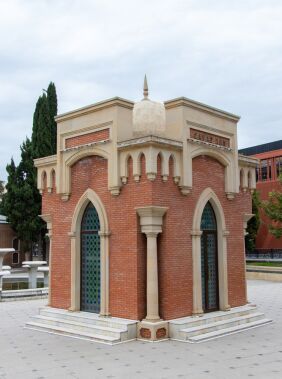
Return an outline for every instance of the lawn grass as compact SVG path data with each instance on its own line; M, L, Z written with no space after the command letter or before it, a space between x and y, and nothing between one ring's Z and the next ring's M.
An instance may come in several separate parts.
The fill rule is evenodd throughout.
M249 265L252 266L260 266L277 267L282 267L282 262L252 262L248 261L247 263L248 267Z

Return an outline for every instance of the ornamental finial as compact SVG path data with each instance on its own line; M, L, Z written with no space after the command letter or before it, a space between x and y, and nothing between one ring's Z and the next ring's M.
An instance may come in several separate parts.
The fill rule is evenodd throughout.
M143 91L144 99L147 99L148 97L148 87L146 74L145 73L144 82Z

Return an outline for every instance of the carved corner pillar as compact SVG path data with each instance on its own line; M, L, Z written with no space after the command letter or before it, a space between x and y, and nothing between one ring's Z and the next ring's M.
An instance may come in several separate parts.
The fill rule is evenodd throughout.
M49 280L48 299L48 306L51 306L51 296L52 284L51 280L52 272L52 218L50 214L42 214L44 215L40 215L40 218L47 223L47 228L48 232L46 235L49 239Z
M141 231L146 234L147 240L147 313L146 318L139 323L138 328L138 337L142 339L153 340L168 338L168 323L160 319L159 312L158 281L158 270L157 247L157 235L162 232L163 217L167 210L167 207L151 206L146 206L148 207L135 208L140 218Z
M247 274L246 259L245 242L245 236L248 235L247 228L247 224L250 219L254 216L256 215L252 214L244 214L243 217L243 228L244 242L243 240L244 246L244 256L245 280L245 298L247 303L249 303L248 299L247 284Z
M203 313L202 301L201 272L201 240L202 230L191 230L192 242L192 251L193 273L193 315L202 315Z

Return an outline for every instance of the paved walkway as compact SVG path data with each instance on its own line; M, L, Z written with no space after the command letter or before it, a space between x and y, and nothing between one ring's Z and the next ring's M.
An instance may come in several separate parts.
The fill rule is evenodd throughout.
M136 341L114 346L105 345L23 329L24 324L32 314L37 313L38 307L45 304L45 300L35 300L0 303L0 378L15 379L72 378L87 379L110 378L114 379L121 378L126 379L169 378L174 379L183 378L200 379L204 378L215 379L250 378L263 379L282 378L282 283L278 283L262 281L249 281L249 299L258 305L259 309L265 312L266 316L275 320L273 324L200 344L190 344L172 341L157 343L145 343Z

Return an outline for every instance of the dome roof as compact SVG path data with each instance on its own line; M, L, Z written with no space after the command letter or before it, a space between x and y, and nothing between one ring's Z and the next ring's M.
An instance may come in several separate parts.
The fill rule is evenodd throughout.
M143 88L144 98L139 102L135 103L133 110L133 131L135 135L163 135L165 131L166 123L165 108L163 103L159 102L151 101L148 97L148 89L146 76L145 75L144 84L144 90Z

